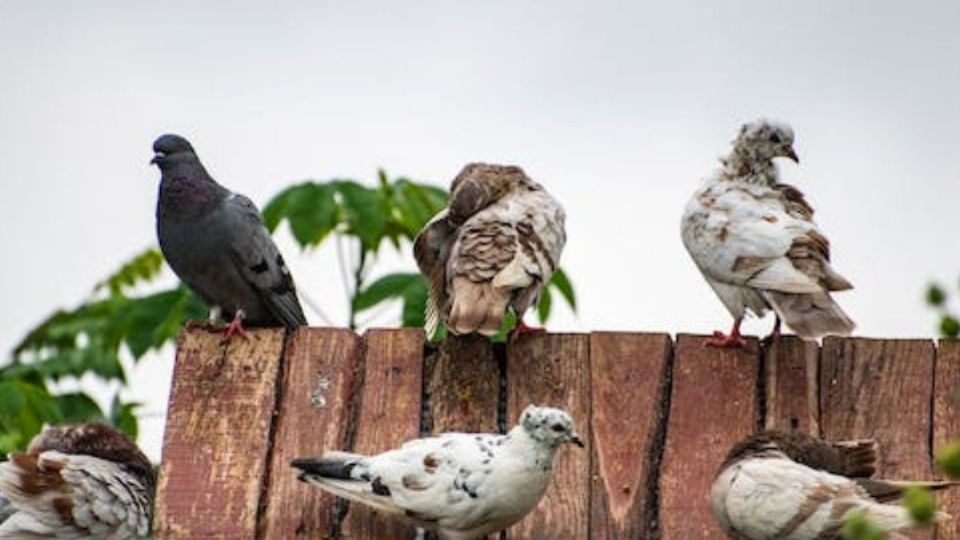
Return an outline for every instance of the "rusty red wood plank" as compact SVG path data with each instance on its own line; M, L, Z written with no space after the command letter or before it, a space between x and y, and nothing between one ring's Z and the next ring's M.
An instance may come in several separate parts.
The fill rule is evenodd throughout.
M154 536L158 538L254 538L260 492L265 475L270 431L276 399L275 389L285 333L282 329L248 330L249 339L235 338L222 346L220 334L200 329L184 330L179 341L164 440L162 469L158 488Z
M820 435L819 418L818 375L820 350L816 342L807 342L795 336L783 336L764 349L763 355L765 384L765 413L764 428L785 430L798 429L813 435Z
M496 432L498 403L500 391L500 376L498 363L490 339L476 334L465 336L449 336L427 360L426 391L429 401L429 431L436 434L451 431L478 432Z
M301 328L292 335L283 361L281 391L267 483L261 502L263 509L259 526L259 538L293 538L298 537L323 538L331 534L336 524L334 497L314 487L297 480L297 473L288 465L291 459L322 454L327 451L349 448L348 429L352 419L352 398L358 389L361 345L360 338L347 329Z
M756 393L759 357L757 340L749 339L747 350L721 350L705 347L706 336L679 335L675 346L670 408L660 481L661 511L661 536L666 540L709 539L721 540L727 538L716 524L709 506L709 490L717 469L732 446L755 430L758 408Z
M422 386L422 367L425 338L421 329L370 330L365 336L364 380L353 451L366 454L383 452L419 436ZM342 538L370 540L413 538L416 533L414 528L357 504L351 504L342 525Z
M590 390L589 335L551 334L547 335L528 335L507 347L507 408L508 424L514 425L522 410L530 404L558 407L567 410L573 417L576 428L587 444L586 450L571 446L560 450L554 465L554 479L539 506L518 524L508 529L506 536L509 540L554 538L559 539L588 538L590 452L592 445L590 438Z
M665 407L669 383L672 349L670 336L666 334L649 334L594 332L590 338L590 355L592 397L591 414L593 447L591 492L590 537L597 540L650 538L655 534L654 527L657 520L656 500L654 494L667 412Z
M946 445L960 439L960 341L950 340L942 340L939 344L935 363L933 428L934 432L933 442L935 455ZM941 510L951 514L954 518L938 525L937 538L941 540L960 538L960 521L955 517L960 515L960 489L952 489L938 495Z
M896 479L927 479L931 477L930 448L935 348L931 340L884 340L857 338L852 339L828 338L824 342L821 360L820 389L822 435L827 439L876 438L880 447L880 462L875 476ZM910 538L931 538L930 530L911 534Z

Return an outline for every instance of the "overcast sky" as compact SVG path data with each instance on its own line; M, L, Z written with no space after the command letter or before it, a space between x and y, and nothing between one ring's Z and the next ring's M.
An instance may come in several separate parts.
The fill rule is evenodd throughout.
M576 317L559 309L550 327L561 331L600 329L701 332L728 327L729 316L693 266L679 239L679 216L689 194L714 167L742 122L762 116L788 121L796 131L800 165L783 164L783 177L802 188L817 209L817 221L833 242L835 267L857 286L838 298L866 336L933 336L934 318L921 302L923 287L933 277L954 284L960 269L958 193L960 134L960 2L725 2L491 1L242 3L5 1L0 6L0 234L2 253L0 344L5 351L55 308L76 306L120 262L155 242L154 211L158 173L148 165L153 138L168 130L188 136L214 178L262 204L285 185L307 178L351 177L371 181L377 168L445 185L469 161L516 163L549 189L567 208L569 241L562 259L583 302ZM301 256L285 230L279 240L301 288L341 322L346 309L334 252L327 247ZM133 372L133 396L148 402L141 441L155 460L159 450L172 350L147 359ZM386 249L379 271L413 267L411 258ZM772 320L748 323L749 333L767 332Z

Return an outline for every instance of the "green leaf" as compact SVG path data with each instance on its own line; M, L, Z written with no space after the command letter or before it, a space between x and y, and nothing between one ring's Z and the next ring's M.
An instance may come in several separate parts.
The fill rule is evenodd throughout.
M386 230L387 220L387 203L380 190L368 188L352 181L339 181L337 185L343 207L346 215L347 231L359 237L365 250L374 251L378 248Z
M61 416L65 422L75 423L98 420L102 421L105 417L101 408L91 397L84 393L80 392L56 395L59 406Z
M539 302L537 308L538 317L542 325L545 324L550 315L552 306L552 295L549 288L544 288L541 290Z
M960 321L955 317L951 315L946 315L942 317L940 325L940 332L943 337L954 339L960 337Z
M164 260L160 251L156 248L149 248L125 263L115 272L95 286L95 292L107 288L111 295L117 296L123 294L124 289L129 288L141 283L151 281L158 276L163 266Z
M354 299L354 309L358 312L368 309L387 299L402 297L408 288L417 283L423 281L423 277L419 274L409 273L395 273L382 277L371 284L357 295Z
M322 183L306 182L287 189L270 201L264 211L264 221L269 230L274 230L283 219L288 220L294 237L303 248L319 244L337 225L337 204L334 197L337 187L335 182Z
M551 278L549 285L556 288L561 294L567 303L575 313L577 309L577 304L576 295L573 286L565 272L562 268L558 268L554 273Z
M423 328L425 324L425 312L428 293L427 285L426 281L423 277L418 275L418 279L410 284L403 292L403 306L401 323L403 327Z
M132 440L136 441L138 434L138 422L135 413L136 409L142 405L137 402L130 402L124 403L120 399L118 394L112 401L110 415L110 423L115 427L128 436Z
M415 183L405 179L399 179L394 183L390 192L391 201L393 206L393 217L407 238L413 239L426 224L432 218L448 204L448 197L446 191L435 187Z
M873 523L868 520L863 511L857 511L849 514L845 520L842 530L842 535L845 540L885 540L887 536L886 532Z
M904 492L903 500L913 519L918 523L927 523L932 521L936 514L937 509L936 502L932 494L926 489L920 486L910 486Z
M960 441L953 441L939 451L935 459L935 464L949 476L954 479L960 479Z
M946 293L938 284L930 284L926 292L926 300L929 305L937 307L942 306L946 300Z

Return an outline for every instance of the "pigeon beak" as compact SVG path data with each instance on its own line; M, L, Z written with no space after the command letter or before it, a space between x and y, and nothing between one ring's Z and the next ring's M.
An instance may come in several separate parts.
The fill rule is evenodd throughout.
M792 146L790 146L785 150L785 154L784 157L786 157L790 159L796 163L799 164L799 159L795 151Z
M152 165L156 165L165 155L162 153L157 152L154 156L150 161L149 163Z
M581 448L585 448L585 444L583 440L581 439L579 435L575 434L573 434L570 439L570 442Z

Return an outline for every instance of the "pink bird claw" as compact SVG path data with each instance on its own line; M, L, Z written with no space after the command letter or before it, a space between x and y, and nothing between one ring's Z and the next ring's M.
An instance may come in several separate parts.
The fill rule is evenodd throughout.
M747 342L738 334L732 334L728 336L720 332L714 332L714 338L710 339L705 342L705 347L724 348L730 348L745 349L747 346Z
M519 320L515 328L511 332L509 337L511 342L514 342L523 336L528 335L543 335L547 333L546 329L542 327L531 327L527 325L521 320Z
M242 311L238 310L234 318L224 328L221 340L223 342L229 341L235 336L239 336L246 340L249 339L249 335L244 328L242 322L244 318L244 315Z

